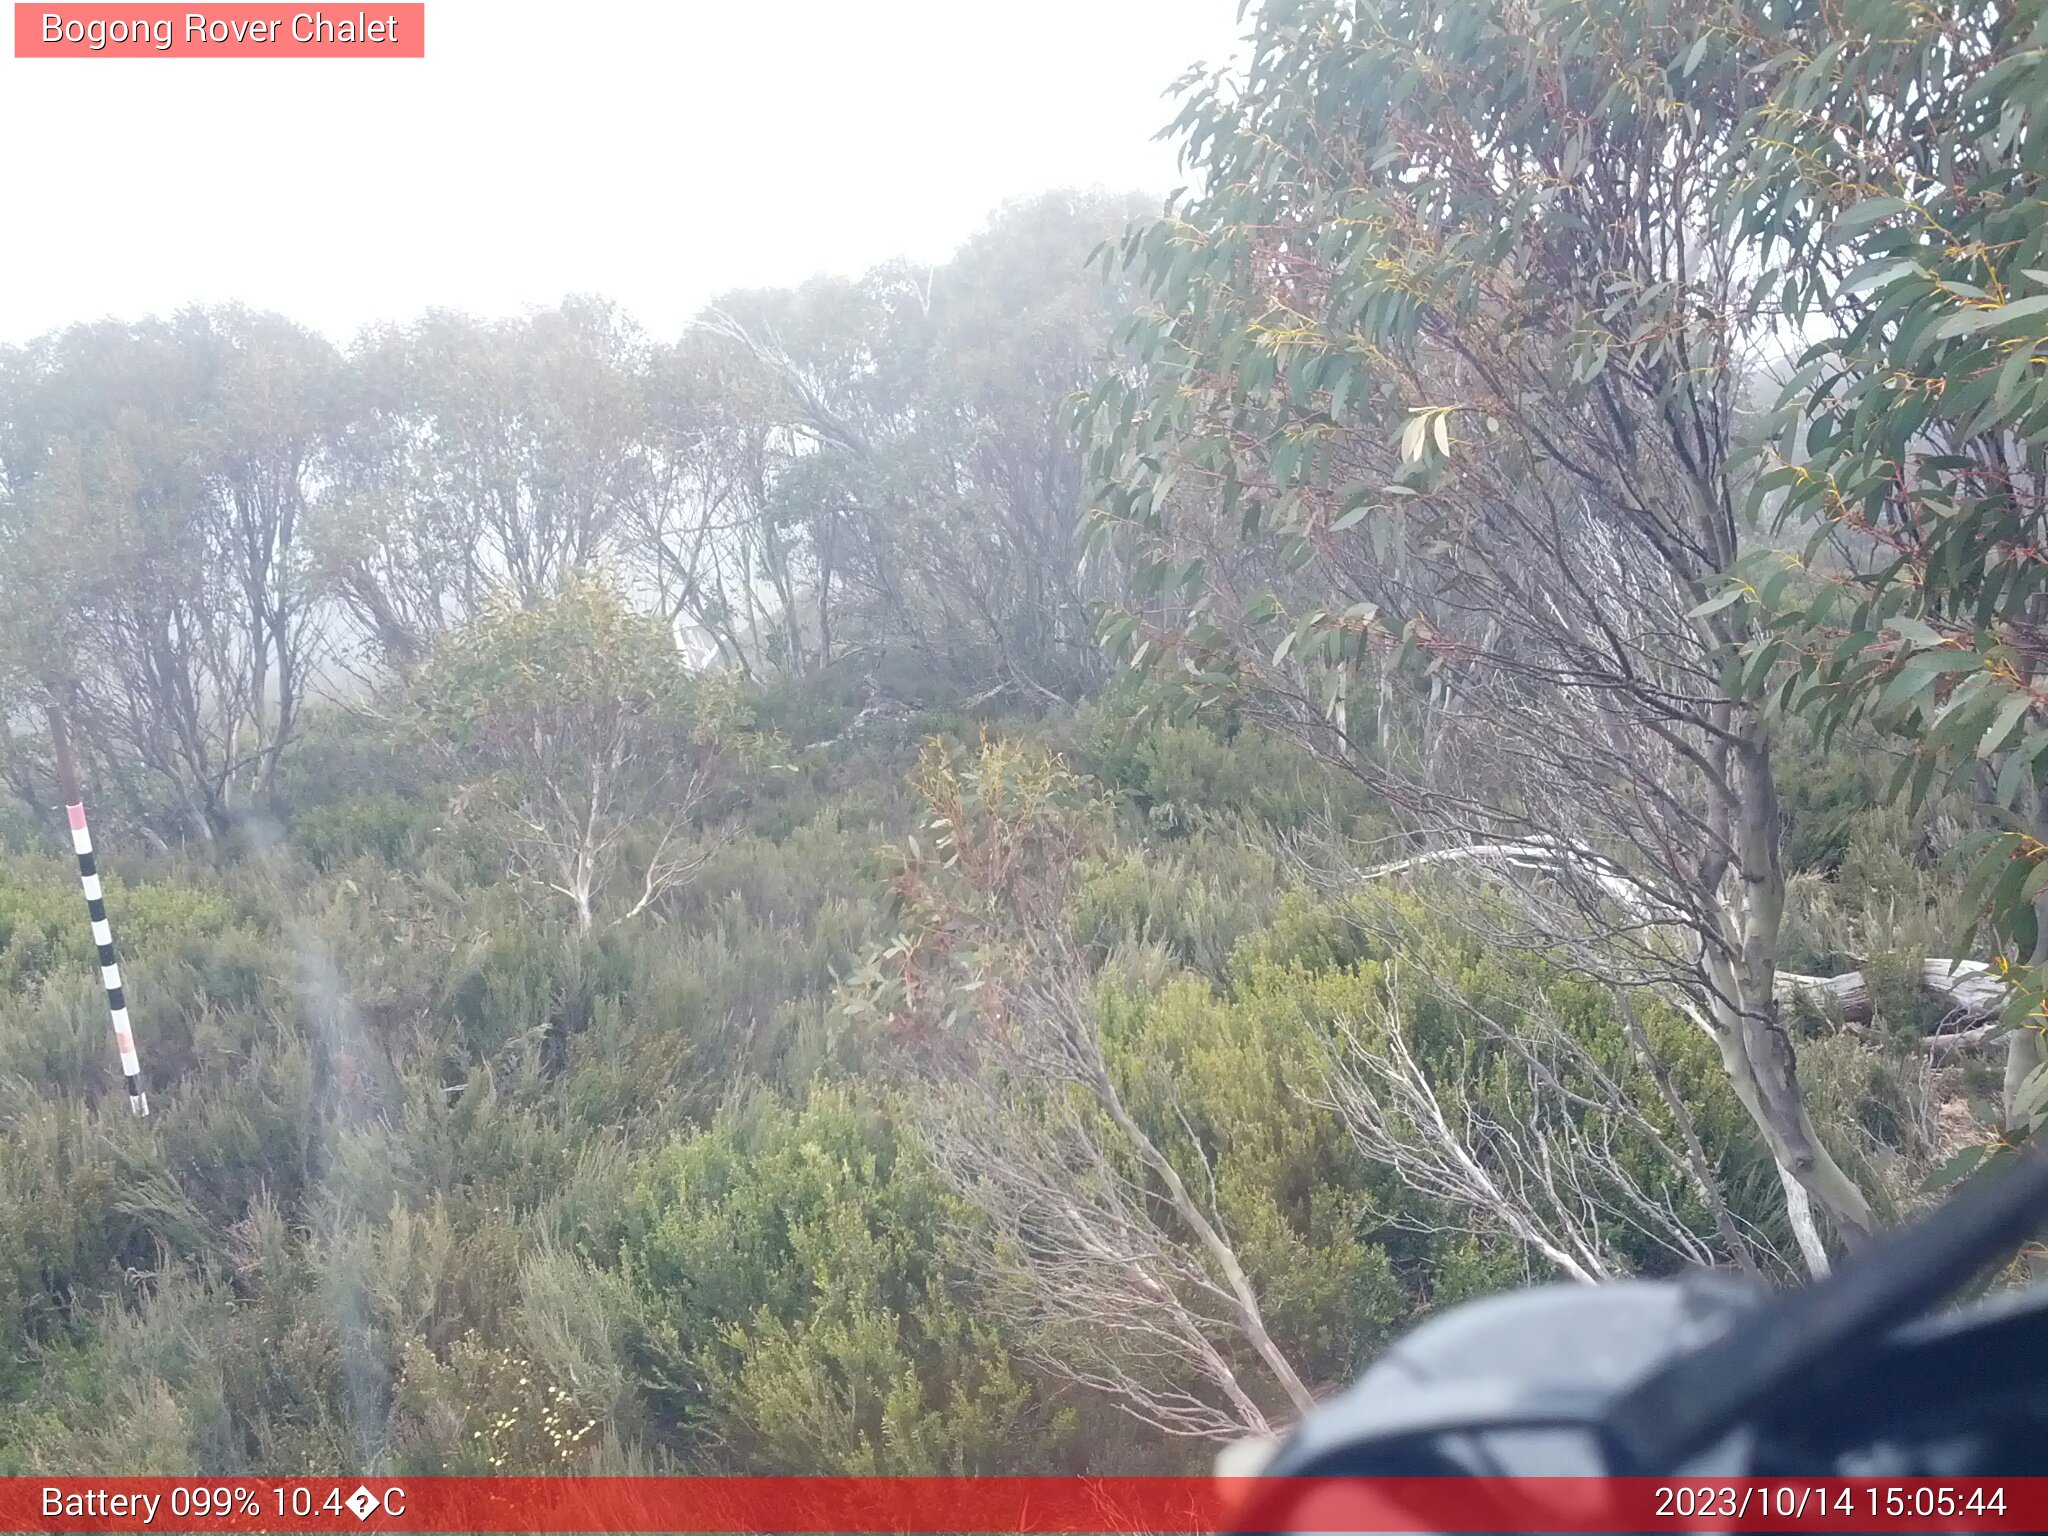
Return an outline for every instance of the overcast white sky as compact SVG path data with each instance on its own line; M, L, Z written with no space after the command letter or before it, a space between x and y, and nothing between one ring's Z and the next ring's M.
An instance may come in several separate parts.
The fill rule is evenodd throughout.
M1234 0L645 0L428 0L425 61L0 59L0 142L7 143L7 230L0 237L0 342L16 342L73 321L168 311L188 302L236 299L281 311L343 340L362 324L443 306L501 315L587 291L615 299L659 334L673 334L704 301L731 287L790 284L815 271L853 272L894 255L939 259L1006 200L1065 185L1165 191L1177 182L1171 149L1151 138L1172 112L1161 92L1193 61L1223 62L1238 32Z

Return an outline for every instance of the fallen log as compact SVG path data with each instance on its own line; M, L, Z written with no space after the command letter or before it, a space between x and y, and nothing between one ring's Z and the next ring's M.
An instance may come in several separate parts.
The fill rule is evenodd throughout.
M1508 871L1573 875L1590 882L1636 919L1648 922L1678 922L1677 911L1613 862L1597 854L1541 837L1484 843L1427 852L1361 871L1358 879L1369 881L1440 865L1473 864ZM1922 962L1920 988L1946 1005L1929 1038L1929 1049L1938 1054L1951 1054L1989 1039L2010 997L2009 984L1985 961L1936 957ZM1776 973L1773 995L1780 1006L1802 999L1830 1005L1851 1028L1870 1024L1876 1010L1867 977L1860 968L1830 978L1783 971Z
M1989 1033L2010 998L2009 985L1987 962L1963 959L1931 958L1923 962L1920 978L1921 989L1944 1004L1946 1010L1935 1031L1937 1038L1968 1033L1979 1040ZM1780 1005L1799 999L1827 1002L1850 1025L1867 1025L1874 1018L1874 1003L1867 978L1860 968L1829 978L1780 971L1775 988Z

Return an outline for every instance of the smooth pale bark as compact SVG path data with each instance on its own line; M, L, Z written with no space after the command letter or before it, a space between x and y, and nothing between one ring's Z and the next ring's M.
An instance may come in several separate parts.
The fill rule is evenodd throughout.
M1742 1073L1732 1064L1733 1048L1743 1057L1752 1097L1745 1101L1783 1171L1797 1179L1851 1243L1874 1235L1878 1220L1859 1186L1836 1162L1812 1126L1799 1080L1794 1049L1778 1015L1776 987L1778 948L1784 914L1785 882L1778 836L1779 806L1762 726L1752 723L1744 733L1739 750L1745 792L1736 800L1738 860L1722 881L1721 915L1730 942L1722 952L1704 956L1717 984L1708 1005L1718 1027L1717 1040L1740 1093Z
M1811 1275L1816 1279L1824 1278L1831 1273L1831 1262L1813 1216L1811 1200L1804 1186L1780 1164L1778 1172L1786 1199L1787 1210L1794 1236Z
M1719 945L1700 946L1699 961L1708 983L1704 1009L1685 1008L1715 1043L1733 1090L1764 1138L1788 1186L1788 1213L1809 1267L1817 1275L1826 1271L1826 1255L1810 1209L1815 1200L1852 1243L1874 1233L1877 1219L1861 1190L1826 1149L1807 1114L1798 1080L1795 1053L1777 1017L1780 990L1776 959L1784 905L1784 882L1775 842L1776 800L1762 746L1754 743L1747 749L1762 789L1744 799L1737 833L1742 859L1725 879L1716 914ZM1426 853L1363 872L1370 879L1446 864L1471 863L1506 871L1543 871L1589 881L1635 920L1683 927L1675 909L1610 861L1547 839L1489 842ZM1965 984L1971 962L1951 962L1944 975ZM1792 1202L1789 1192L1796 1184L1805 1198Z
M1314 1396L1269 1332L1254 1289L1232 1246L1206 1217L1169 1158L1129 1114L1105 1069L1096 1071L1091 1084L1099 1103L1166 1189L1171 1204L1224 1277L1242 1333L1299 1413L1306 1415L1316 1406Z

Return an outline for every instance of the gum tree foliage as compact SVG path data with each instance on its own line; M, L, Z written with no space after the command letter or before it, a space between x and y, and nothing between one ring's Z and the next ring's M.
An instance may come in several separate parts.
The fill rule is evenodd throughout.
M1852 1241L1874 1225L1870 1204L1813 1127L1775 992L1785 873L1761 674L1723 666L1738 622L1704 606L1737 556L1740 489L1731 462L1749 353L1768 326L1745 254L1716 222L1715 190L1746 128L1758 23L1742 8L1719 5L1281 1L1259 11L1242 74L1192 82L1176 128L1201 186L1110 254L1141 277L1150 299L1129 330L1138 365L1103 379L1086 400L1100 496L1084 548L1126 566L1133 600L1102 624L1113 654L1180 675L1200 708L1223 703L1298 735L1404 810L1428 867L1483 870L1526 894L1523 934L1622 987L1653 987L1678 1000L1714 1041L1730 1081L1781 1168L1810 1264L1826 1263L1807 1205Z
M0 399L0 615L16 706L62 702L101 783L170 834L220 839L247 806L272 796L280 755L293 738L324 647L305 533L309 503L338 428L339 359L325 342L281 317L233 308L185 311L171 321L81 326L48 337L7 357ZM36 801L51 798L41 761L16 763L16 786Z
M480 615L443 641L417 680L414 702L422 739L444 754L466 781L456 800L460 809L482 815L505 842L521 881L568 903L578 929L590 930L610 897L613 923L637 917L696 872L708 847L698 817L715 787L729 688L690 676L662 623L634 612L615 591L593 578L574 578L553 598L526 608L505 597L488 600Z
M1973 865L1962 904L1971 917L1989 915L2012 980L2005 1119L2015 1136L2037 1128L2048 1108L2041 1035L2048 976L2048 757L2048 686L2041 674L2048 649L2048 347L2048 126L2048 13L2040 3L1911 5L1865 0L1800 15L1769 59L1770 96L1749 117L1752 150L1727 186L1728 213L1790 317L1821 337L1794 359L1761 456L1757 510L1790 534L1787 548L1758 551L1714 602L1761 614L1771 624L1746 663L1752 672L1783 664L1783 704L1817 719L1827 732L1873 724L1906 746L1893 787L1919 800L1945 782L1975 794L1991 817L1962 853Z
M1003 686L1039 700L1076 697L1101 669L1071 554L1086 477L1062 416L1067 396L1087 383L1114 324L1119 297L1084 271L1086 251L1138 211L1134 199L1052 194L1006 209L949 261L931 269L891 263L851 280L818 279L797 289L727 295L669 358L662 383L670 462L680 468L638 524L637 558L729 658L756 672L773 667L799 676L858 647L908 650L935 676L969 687Z
M479 612L500 591L530 605L551 596L610 554L646 472L647 443L641 416L651 349L636 327L607 302L574 298L551 310L504 322L438 312L407 328L385 327L366 334L351 354L352 393L346 444L318 531L323 575L335 597L388 661L409 665L444 631Z
M648 383L648 464L632 502L623 546L636 578L679 633L694 637L700 648L745 676L802 675L813 663L811 636L829 637L830 592L810 579L807 530L790 522L776 502L773 486L798 447L778 402L774 382L731 337L694 331L656 356Z
M1085 605L1088 592L1071 555L1086 491L1085 467L1062 420L1066 399L1090 383L1126 296L1093 280L1084 267L1087 250L1139 210L1137 199L1052 195L1009 208L929 279L929 304L912 317L896 367L907 399L897 413L871 502L884 514L869 521L851 564L871 614L905 613L912 642L930 664L963 681L1004 682L1024 698L1074 697L1099 680L1101 667Z
M1084 477L1060 410L1103 346L1119 300L1082 269L1086 249L1134 210L1132 200L1059 193L1007 210L952 260L930 271L892 264L856 280L734 296L672 346L654 342L608 304L585 298L505 322L445 313L370 331L344 356L278 318L226 310L137 325L77 328L12 354L7 368L0 677L8 708L29 719L56 689L67 697L95 792L166 840L220 837L253 800L272 800L278 762L316 686L368 687L417 667L438 641L501 594L530 607L597 568L615 572L633 603L659 612L693 665L726 664L755 679L803 678L850 657L873 669L886 656L956 692L1076 699L1101 673L1070 551ZM47 753L34 733L5 736L10 781L33 803L49 799Z

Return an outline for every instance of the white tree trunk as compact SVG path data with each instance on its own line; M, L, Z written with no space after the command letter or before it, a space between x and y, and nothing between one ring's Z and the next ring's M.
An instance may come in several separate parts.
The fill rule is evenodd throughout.
M1777 1169L1785 1195L1787 1210L1794 1236L1813 1279L1823 1279L1831 1273L1831 1263L1813 1215L1811 1199L1804 1185L1780 1162Z

